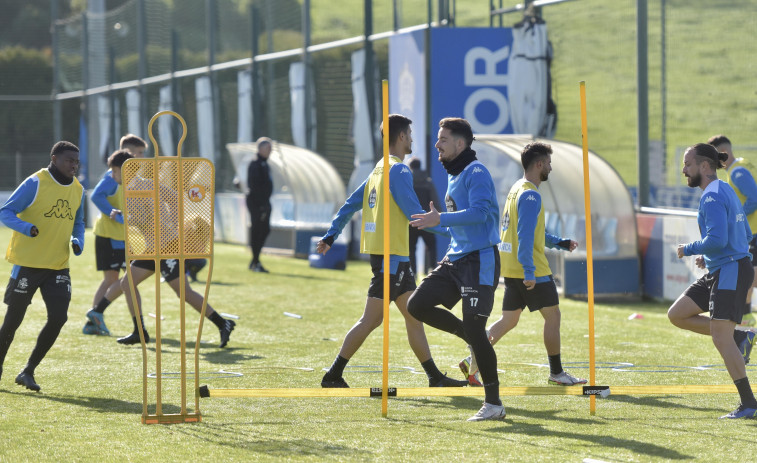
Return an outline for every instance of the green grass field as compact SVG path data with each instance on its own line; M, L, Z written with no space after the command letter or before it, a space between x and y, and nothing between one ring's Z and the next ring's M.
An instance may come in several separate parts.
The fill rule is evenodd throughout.
M24 365L46 316L41 298L36 296L8 354L0 387L0 461L181 461L275 461L290 460L383 461L480 460L503 461L582 461L585 457L608 461L722 461L749 460L757 450L754 422L716 419L737 406L737 394L638 396L614 396L597 400L597 414L589 414L589 398L574 396L502 397L508 412L506 421L473 423L464 421L480 407L481 397L390 398L387 419L381 416L381 400L365 398L316 398L270 399L215 398L201 399L202 423L172 425L142 425L142 349L118 345L114 338L132 330L123 298L117 301L104 313L113 337L82 336L81 329L100 276L94 270L93 237L89 234L84 256L72 259L73 298L66 327L35 375L43 391L35 394L14 384L13 379ZM270 275L247 272L248 250L239 246L218 244L210 301L218 311L240 316L228 348L217 349L218 331L206 322L200 356L201 382L213 388L318 388L323 368L330 365L347 330L361 314L370 270L365 262L349 262L347 271L313 270L304 260L264 256ZM620 303L596 305L597 384L622 385L731 384L709 339L678 330L667 321L663 303ZM525 313L519 326L496 346L502 386L546 386L546 358L540 338L541 316ZM569 371L588 378L588 313L585 301L563 300L562 357ZM427 383L420 366L408 347L398 311L392 308L390 323L390 386L423 388ZM381 383L381 330L376 331L352 360L344 375L352 387L378 387ZM173 294L163 284L164 344L164 373L178 372L178 312ZM448 334L426 328L436 363L451 375L461 376L455 365L466 353L465 345ZM164 375L164 412L178 413L178 381ZM153 289L144 289L145 313L154 312ZM12 266L0 264L0 279L6 282ZM187 317L191 332L196 328L196 312ZM150 334L154 336L154 317L145 317ZM0 229L0 243L8 242L8 229ZM632 363L635 368L611 369L621 363ZM284 316L283 311L302 315L301 319ZM627 320L632 312L643 315L642 319ZM503 294L499 290L495 304L495 315ZM154 391L155 379L149 379L149 390ZM155 342L147 348L152 359ZM753 366L747 371L757 379Z

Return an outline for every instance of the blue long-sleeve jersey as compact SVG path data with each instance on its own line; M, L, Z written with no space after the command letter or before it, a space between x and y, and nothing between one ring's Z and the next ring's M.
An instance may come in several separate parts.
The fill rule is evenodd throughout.
M734 190L725 182L718 180L712 182L706 187L700 200L697 220L702 240L695 241L684 246L684 255L702 255L708 270L712 273L724 264L749 256L749 243L752 238L752 232L749 226L742 206Z
M741 165L737 164L730 173L731 180L745 198L743 205L744 212L748 216L757 210L757 184L750 170Z
M445 199L447 211L440 214L440 226L449 228L451 239L446 255L452 262L472 252L496 245L500 242L498 233L499 211L495 188L490 174L484 165L478 161L473 161L459 175L448 174L448 187Z
M527 195L524 194L519 197L517 205L518 213L517 233L518 237L518 260L523 267L525 280L534 280L538 283L549 281L552 275L535 277L536 268L533 257L535 234L542 205L541 196L538 190L529 190ZM545 231L545 246L553 249L560 248L557 244L565 239L551 234Z
M398 162L391 166L389 173L389 186L391 195L409 222L412 215L424 213L413 188L413 178L411 173L404 164ZM340 208L332 222L331 226L323 238L331 237L336 239L353 216L355 212L362 209L365 188L368 180L367 178L347 199L344 205ZM409 262L409 256L400 256L392 254L390 258L390 274L395 274L399 262ZM435 233L447 235L447 231L436 226L427 230Z
M0 209L0 220L9 228L27 236L31 236L31 229L35 225L20 219L16 216L32 204L37 195L39 184L34 176L30 176L14 191L4 205ZM79 247L79 252L74 251L75 255L80 255L84 247L84 235L85 227L83 217L83 208L85 203L84 193L83 191L81 203L76 212L72 233L71 242Z
M107 217L109 217L113 208L111 204L108 202L107 197L112 196L117 190L118 184L112 176L112 170L108 170L92 191L91 198L92 201L101 213ZM118 223L123 224L123 216L119 214L115 219Z

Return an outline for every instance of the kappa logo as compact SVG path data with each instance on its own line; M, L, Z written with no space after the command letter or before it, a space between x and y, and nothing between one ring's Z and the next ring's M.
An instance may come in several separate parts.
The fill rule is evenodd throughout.
M733 174L733 178L740 178L743 174L742 172L738 171Z
M404 166L401 172L404 173L411 173L408 167Z
M479 167L475 167L472 172L473 174L478 173L483 173L483 169Z
M714 202L715 200L712 196L708 196L704 201L705 204L710 202Z
M73 216L68 201L63 199L58 199L55 205L53 205L49 211L43 215L46 217L56 217L62 219L66 219L73 220Z
M534 194L528 194L525 198L525 200L532 201L536 201L536 198Z
M22 289L26 289L28 286L28 282L27 278L22 278L18 281L17 286L18 288Z

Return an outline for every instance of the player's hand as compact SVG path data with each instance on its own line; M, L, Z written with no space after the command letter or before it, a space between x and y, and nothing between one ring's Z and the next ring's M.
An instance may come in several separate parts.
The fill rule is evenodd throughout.
M32 226L32 227L30 230L30 235L31 237L35 237L38 236L39 232L38 228L36 226Z
M570 244L568 250L570 252L574 251L578 246L578 242L574 240L570 240Z
M440 213L436 210L432 200L429 204L429 212L422 214L415 214L410 217L416 220L410 221L410 225L419 229L423 229L436 226L440 224Z
M112 220L116 220L116 217L120 214L122 214L122 210L112 209L110 213L110 217Z
M316 252L320 254L324 254L324 256L329 249L330 249L330 245L328 245L325 241L321 240L319 240L316 246Z
M536 282L535 280L525 280L524 278L523 283L527 290L531 290L534 289Z
M703 256L697 256L695 260L696 266L701 269L705 269L706 266L705 263Z
M684 244L679 244L677 250L677 255L679 259L684 257Z

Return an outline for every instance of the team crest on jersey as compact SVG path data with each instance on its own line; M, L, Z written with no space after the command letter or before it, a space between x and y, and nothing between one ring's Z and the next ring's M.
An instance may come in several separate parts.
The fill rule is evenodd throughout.
M24 277L19 280L17 284L17 287L23 290L24 288L25 290L28 286L28 282L27 278Z
M377 193L375 187L371 190L371 191L369 195L368 202L368 204L370 208L374 208L376 204L377 198Z
M455 201L454 200L450 195L445 196L445 201L446 207L448 212L453 212L457 210Z
M501 222L501 228L502 232L506 231L508 229L509 225L510 218L509 216L509 212L506 212L503 216Z
M72 215L70 206L68 201L63 199L58 199L55 205L53 205L49 211L43 215L46 217L56 217L56 218L73 220L73 215Z

